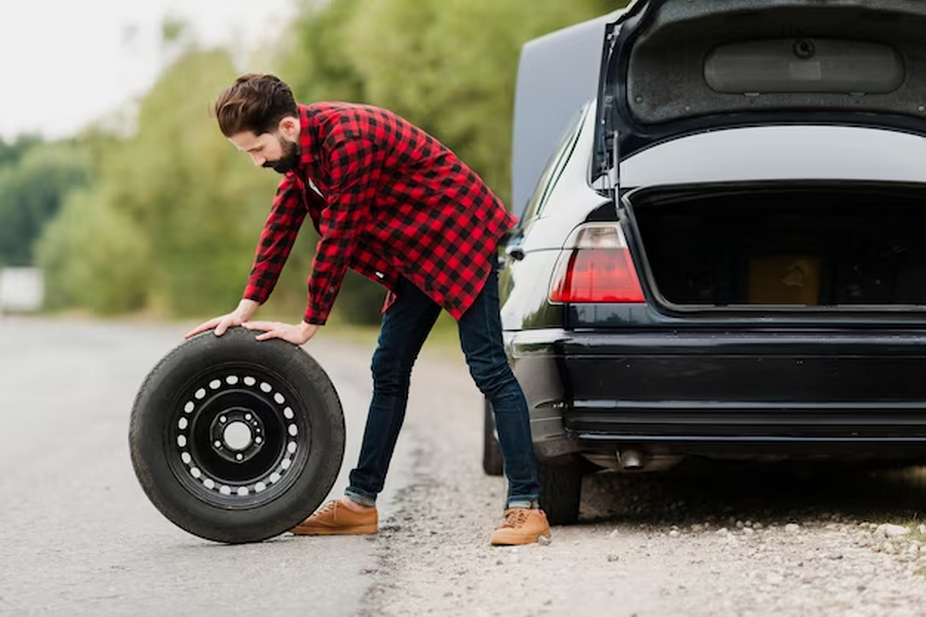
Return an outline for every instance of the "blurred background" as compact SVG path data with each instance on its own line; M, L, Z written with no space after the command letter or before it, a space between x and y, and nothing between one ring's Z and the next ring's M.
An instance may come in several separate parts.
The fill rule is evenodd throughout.
M156 318L200 318L230 311L239 300L279 176L270 170L256 170L219 132L209 110L218 93L242 72L270 72L289 82L299 102L335 100L370 103L391 109L435 135L478 172L507 204L510 192L509 163L515 78L521 45L532 38L625 6L624 0L153 0L140 3L121 0L33 0L5 10L0 31L0 62L4 77L0 92L0 311L42 310L51 313L148 316ZM306 225L264 315L297 321L305 306L305 284L317 239ZM351 273L338 299L334 320L353 324L378 323L383 289Z

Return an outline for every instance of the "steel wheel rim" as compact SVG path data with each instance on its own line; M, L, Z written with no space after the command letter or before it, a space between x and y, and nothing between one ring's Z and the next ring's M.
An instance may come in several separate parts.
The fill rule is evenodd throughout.
M223 509L242 509L259 507L276 499L292 486L305 466L310 452L310 426L305 414L300 412L304 403L282 377L265 367L236 362L211 368L198 374L183 387L172 403L166 430L165 453L169 466L182 486L195 497Z

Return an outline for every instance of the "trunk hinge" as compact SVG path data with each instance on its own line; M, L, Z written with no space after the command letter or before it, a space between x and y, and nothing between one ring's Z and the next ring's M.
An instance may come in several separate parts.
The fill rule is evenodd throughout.
M613 192L612 196L616 210L619 209L619 205L618 201L619 197L621 176L620 175L620 141L618 132L615 129L612 133L612 148L614 164L614 177Z
M611 129L614 123L612 118L616 102L613 95L608 92L608 81L607 76L610 70L613 57L617 44L619 30L612 28L607 36L605 57L601 70L598 94L602 150L601 167L600 171L605 175L605 187L617 210L620 184L620 147L618 131ZM609 165L609 156L613 175L613 179Z

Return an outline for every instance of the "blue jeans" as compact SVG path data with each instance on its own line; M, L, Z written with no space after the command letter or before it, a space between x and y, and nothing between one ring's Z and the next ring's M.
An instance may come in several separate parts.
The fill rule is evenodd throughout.
M373 395L367 419L358 465L350 474L350 485L345 492L348 497L364 505L374 505L376 497L382 488L406 410L412 368L422 346L441 311L441 307L403 277L399 283L396 300L384 314L377 348L372 359ZM508 483L508 506L536 505L540 489L525 397L508 364L502 338L497 274L493 269L482 291L473 304L458 321L460 341L471 374L477 386L492 404Z

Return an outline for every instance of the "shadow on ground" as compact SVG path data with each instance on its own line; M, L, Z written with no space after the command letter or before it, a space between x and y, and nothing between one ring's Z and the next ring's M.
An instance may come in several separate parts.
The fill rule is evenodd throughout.
M630 474L600 473L584 477L580 523L617 522L671 526L683 526L708 522L725 527L740 521L780 524L811 519L846 520L867 520L873 522L915 522L921 519L926 508L926 468L909 468L902 470L874 471L864 467L817 463L739 463L691 460L665 472Z

